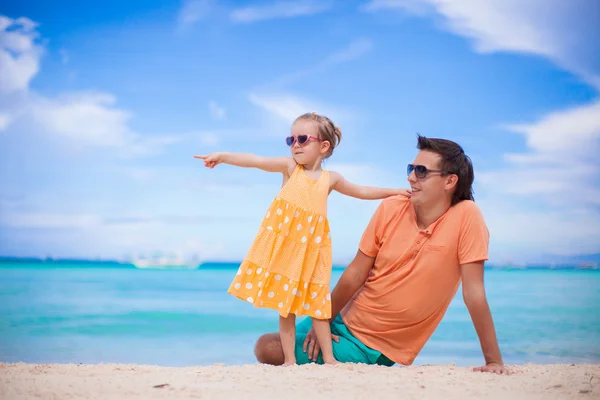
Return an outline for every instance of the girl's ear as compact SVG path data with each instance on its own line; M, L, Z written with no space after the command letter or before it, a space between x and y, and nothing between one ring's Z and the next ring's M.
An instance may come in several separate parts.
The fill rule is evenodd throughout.
M328 153L330 148L331 148L331 145L329 141L322 141L321 144L320 152L324 155Z

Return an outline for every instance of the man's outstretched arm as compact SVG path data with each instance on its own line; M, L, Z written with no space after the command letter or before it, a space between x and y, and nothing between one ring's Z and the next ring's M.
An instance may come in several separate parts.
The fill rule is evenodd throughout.
M468 310L479 338L486 365L482 367L475 368L475 371L488 372L492 372L507 375L508 371L504 366L497 339L493 320L486 296L484 285L484 261L461 265L461 270L463 294L464 302Z

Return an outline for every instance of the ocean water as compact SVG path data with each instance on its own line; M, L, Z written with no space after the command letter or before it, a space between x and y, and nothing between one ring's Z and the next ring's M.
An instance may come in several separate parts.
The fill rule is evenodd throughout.
M227 294L226 290L237 269L215 265L196 270L144 270L132 268L108 268L92 264L63 266L48 264L1 263L0 268L0 362L57 363L133 363L174 366L209 365L220 363L231 365L254 363L253 344L262 333L276 332L278 324L277 314L270 310L258 309ZM486 289L505 363L600 363L600 271L570 270L486 270ZM416 360L414 364L451 363L467 366L482 364L482 358L478 340L459 291L439 327ZM337 282L342 272L338 270L333 273L333 283Z

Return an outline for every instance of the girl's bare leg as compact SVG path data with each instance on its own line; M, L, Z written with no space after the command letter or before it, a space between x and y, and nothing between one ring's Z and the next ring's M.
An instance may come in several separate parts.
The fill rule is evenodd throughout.
M332 347L332 342L330 325L329 320L320 320L313 317L313 328L317 337L317 340L321 349L323 360L325 364L335 365L340 363L334 358Z
M284 354L284 362L283 366L287 366L296 364L295 350L296 330L295 319L296 319L294 314L289 314L288 317L284 317L280 316L279 322L279 326L281 342Z

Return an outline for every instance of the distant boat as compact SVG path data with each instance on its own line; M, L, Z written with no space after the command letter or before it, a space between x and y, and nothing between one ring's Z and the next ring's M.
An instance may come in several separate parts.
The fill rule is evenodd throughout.
M182 257L176 257L162 256L148 259L146 258L138 258L131 261L134 266L141 269L197 269L199 265L199 262L188 260Z

